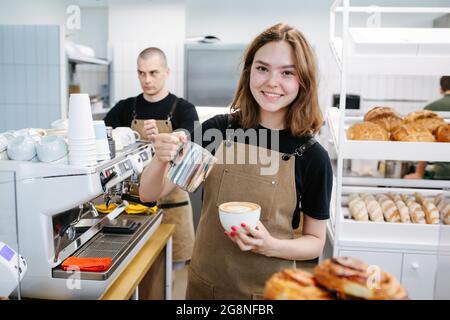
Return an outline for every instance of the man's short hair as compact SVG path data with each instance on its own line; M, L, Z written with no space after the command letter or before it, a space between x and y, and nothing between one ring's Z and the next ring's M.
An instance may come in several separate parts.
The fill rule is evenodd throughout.
M149 47L143 50L142 50L138 56L138 58L145 60L156 55L159 55L162 60L165 67L167 67L167 59L165 53L160 49L156 47Z
M440 80L440 84L441 88L444 92L450 90L450 76L442 76Z

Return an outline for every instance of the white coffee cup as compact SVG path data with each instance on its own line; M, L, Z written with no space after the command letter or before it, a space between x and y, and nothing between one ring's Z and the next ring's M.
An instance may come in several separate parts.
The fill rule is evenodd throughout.
M237 231L244 232L241 226L242 222L251 227L255 228L260 218L261 208L259 205L251 202L236 201L234 202L230 202L222 203L219 207L219 218L222 225L224 229L228 232L233 232L232 228L233 226L237 228Z
M135 131L128 127L118 127L114 129L113 130L113 138L116 139L116 138L121 140L123 147L136 143L136 141L140 139L141 138L139 133Z
M68 149L66 144L63 138L59 136L45 136L47 137L42 137L40 142L36 145L36 149L39 160L43 162L52 162L62 158L68 154Z

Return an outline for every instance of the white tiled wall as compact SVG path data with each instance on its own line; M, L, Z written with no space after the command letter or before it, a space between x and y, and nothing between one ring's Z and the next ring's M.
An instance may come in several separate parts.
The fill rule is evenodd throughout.
M0 131L30 127L49 127L52 121L59 118L61 113L60 98L60 77L61 71L60 52L60 27L56 25L47 26L43 25L0 25Z

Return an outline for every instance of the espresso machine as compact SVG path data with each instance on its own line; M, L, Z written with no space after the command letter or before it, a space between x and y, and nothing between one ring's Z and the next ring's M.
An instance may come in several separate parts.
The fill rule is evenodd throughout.
M152 159L152 146L143 142L137 142L117 153L115 159L99 162L94 166L87 167L24 161L1 161L1 170L15 173L15 206L17 221L17 230L0 230L0 236L9 238L7 233L17 233L18 248L14 248L27 260L27 271L20 284L20 296L28 298L51 299L97 299L120 273L158 227L162 219L162 210L152 214L127 215L123 212L127 205L127 193L137 182L137 175ZM60 266L64 260L71 256L80 257L112 257L112 264L106 271L98 272L70 270L65 270ZM102 214L97 211L95 204L116 202L116 208L108 214Z

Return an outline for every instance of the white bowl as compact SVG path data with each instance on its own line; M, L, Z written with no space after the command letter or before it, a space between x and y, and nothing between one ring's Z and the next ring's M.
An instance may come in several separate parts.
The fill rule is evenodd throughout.
M244 223L254 228L255 228L260 218L261 207L257 204L249 202L227 202L219 205L219 218L222 225L225 230L229 232L233 231L231 227L235 226L239 232L244 232L240 224Z
M45 136L47 137L42 137L40 142L36 146L36 150L40 161L45 162L52 162L59 159L63 157L68 154L68 149L66 144L63 138L58 136Z
M7 152L9 158L13 160L24 161L28 161L36 156L36 148L34 140L28 136L18 136L13 139L8 143Z

